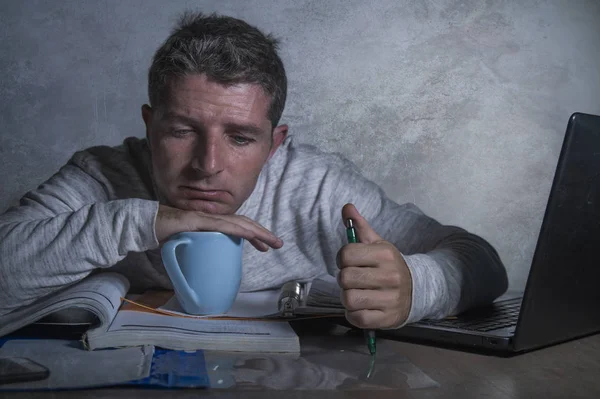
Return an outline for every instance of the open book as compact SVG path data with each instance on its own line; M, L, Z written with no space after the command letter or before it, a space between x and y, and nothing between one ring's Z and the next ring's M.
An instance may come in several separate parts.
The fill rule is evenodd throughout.
M343 316L344 311L339 299L339 287L334 278L330 276L310 282L285 284L282 289L247 293L239 293L233 306L226 314L207 317L186 315L180 307L172 291L152 291L140 296L128 296L129 282L124 276L110 271L92 275L50 296L0 318L0 337L34 323L43 323L54 316L53 323L57 323L56 315L67 312L71 315L79 313L78 320L95 320L83 337L84 345L90 350L103 348L152 345L167 349L184 350L204 349L229 351L298 353L300 349L298 337L287 321L292 318L320 315ZM72 318L63 322L70 324L77 322ZM289 295L293 288L298 295Z

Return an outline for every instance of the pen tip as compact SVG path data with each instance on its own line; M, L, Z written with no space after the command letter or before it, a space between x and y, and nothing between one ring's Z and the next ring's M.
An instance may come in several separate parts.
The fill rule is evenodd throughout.
M347 218L349 219L346 219L346 224L347 228L351 228L354 227L353 220L351 218Z

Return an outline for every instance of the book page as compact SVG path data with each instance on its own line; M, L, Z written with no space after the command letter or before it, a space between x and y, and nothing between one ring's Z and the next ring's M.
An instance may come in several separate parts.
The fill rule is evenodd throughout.
M200 318L221 316L232 317L257 318L268 317L278 315L278 301L280 292L279 288L274 290L267 290L255 292L243 293L238 293L234 303L229 311L223 314L204 316L200 315L196 316L186 313L180 305L175 295L165 304L159 307L160 310L168 312L173 315L184 316L188 317L192 316Z
M335 277L328 274L313 280L306 300L306 305L316 307L344 308L341 302L341 290Z
M129 288L129 282L125 277L117 273L109 272L102 272L90 276L60 291L23 308L0 317L0 337L37 321L47 316L66 309L75 308L83 309L92 313L97 316L103 325L109 324L116 314L121 304L121 297L125 296Z
M183 318L153 313L133 311L119 311L107 332L111 333L125 331L141 332L145 331L162 332L167 336L172 333L196 335L201 334L212 335L216 334L223 335L243 335L245 340L250 336L297 336L287 322L275 321L231 320L225 320L194 318Z
M299 338L287 321L264 321L240 319L214 319L178 317L156 313L128 310L120 310L107 330L97 329L89 330L84 338L84 345L90 350L106 348L133 346L145 344L152 345L167 349L180 350L193 350L204 349L241 352L259 352L300 353Z

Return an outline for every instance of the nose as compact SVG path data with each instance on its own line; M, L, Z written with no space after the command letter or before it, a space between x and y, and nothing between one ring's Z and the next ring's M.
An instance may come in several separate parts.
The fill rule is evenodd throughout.
M208 137L204 140L200 140L196 146L195 151L195 156L192 163L192 167L203 175L206 176L211 176L219 173L223 170L224 160L224 156L221 144L217 138L212 138Z

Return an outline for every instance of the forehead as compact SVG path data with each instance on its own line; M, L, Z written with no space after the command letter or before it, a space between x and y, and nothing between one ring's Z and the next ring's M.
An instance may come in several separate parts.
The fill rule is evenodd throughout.
M241 83L226 85L210 80L204 75L189 75L177 79L170 82L167 88L167 95L163 105L166 111L175 111L188 117L207 119L230 119L245 120L262 125L266 123L270 124L268 113L271 102L270 96L257 84Z

